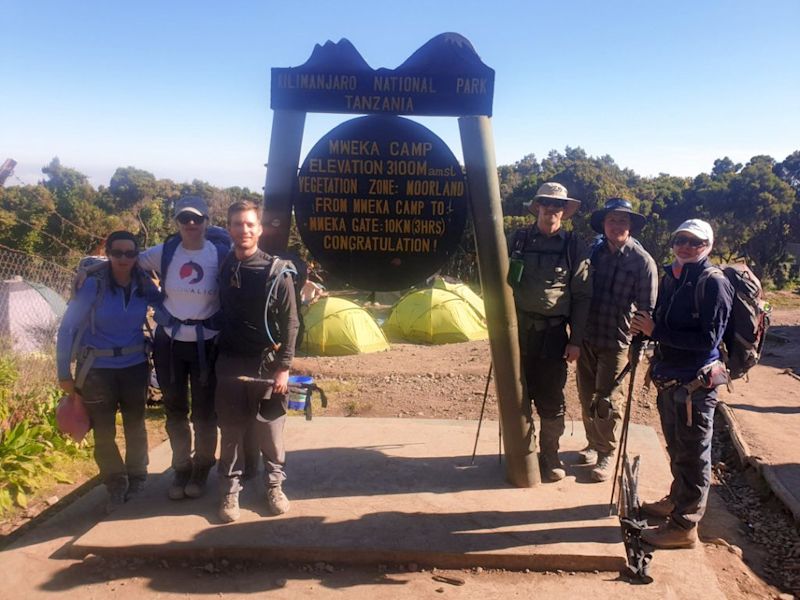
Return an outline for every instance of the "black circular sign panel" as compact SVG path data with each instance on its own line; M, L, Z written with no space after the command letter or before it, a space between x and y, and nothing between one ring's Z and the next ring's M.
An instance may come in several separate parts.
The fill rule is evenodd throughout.
M420 282L437 271L458 246L466 223L467 197L466 181L458 161L444 142L431 131L414 121L394 116L367 116L344 122L322 137L310 151L299 172L294 204L298 228L305 244L324 268L356 288L380 291L399 290Z

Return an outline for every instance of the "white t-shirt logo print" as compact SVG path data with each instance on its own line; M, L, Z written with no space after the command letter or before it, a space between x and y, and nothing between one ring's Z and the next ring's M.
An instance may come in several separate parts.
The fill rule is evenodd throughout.
M202 281L204 276L203 268L197 263L191 260L189 260L180 267L179 275L182 280L190 279L187 283L192 284L196 284Z

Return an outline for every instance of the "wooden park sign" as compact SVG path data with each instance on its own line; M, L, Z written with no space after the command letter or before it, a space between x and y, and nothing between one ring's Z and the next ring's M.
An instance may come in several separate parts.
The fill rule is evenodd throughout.
M291 108L312 112L377 113L381 115L362 117L339 125L316 143L301 167L293 202L298 228L304 243L323 267L355 288L384 291L404 289L419 283L437 271L455 251L463 235L467 214L467 186L460 164L445 143L431 131L416 122L390 115L438 115L491 114L494 79L494 72L483 64L464 37L445 33L429 41L398 68L372 70L348 40L316 46L309 60L301 67L272 70L272 109Z
M505 280L508 264L491 124L494 71L483 63L468 40L459 34L445 33L432 38L395 69L372 69L348 40L316 46L309 60L297 68L272 68L271 104L274 114L265 187L262 248L275 255L286 251L293 206L302 240L323 267L355 287L370 290L396 290L417 284L436 272L453 252L461 239L468 209L473 221L505 447L507 478L515 485L526 487L540 482L535 449L529 448L531 416L524 409L513 297ZM307 112L320 112L365 115L338 125L315 144L298 171L305 118ZM402 116L458 116L465 172L444 142L425 127Z

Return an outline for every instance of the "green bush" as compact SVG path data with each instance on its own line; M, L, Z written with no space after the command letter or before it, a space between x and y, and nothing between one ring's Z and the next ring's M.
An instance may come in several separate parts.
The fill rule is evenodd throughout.
M53 380L40 377L44 367L52 370L49 356L21 356L6 352L0 355L0 515L10 510L16 505L23 508L27 506L29 494L49 482L72 483L57 467L66 457L87 460L90 456L90 442L75 443L61 434L55 420L55 409L60 393Z

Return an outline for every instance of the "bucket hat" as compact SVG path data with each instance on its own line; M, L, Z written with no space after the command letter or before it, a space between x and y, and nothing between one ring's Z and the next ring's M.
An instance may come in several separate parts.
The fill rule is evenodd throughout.
M645 223L646 218L642 215L633 211L631 203L623 198L616 197L607 200L603 208L593 212L590 219L590 224L593 230L600 234L604 234L604 219L609 212L621 212L630 214L631 224L631 232L638 235Z
M531 202L527 206L529 212L536 215L538 211L537 205L540 198L546 198L566 201L562 219L570 219L580 207L581 201L573 198L568 197L568 193L566 187L556 182L547 182L539 187L536 194Z

